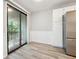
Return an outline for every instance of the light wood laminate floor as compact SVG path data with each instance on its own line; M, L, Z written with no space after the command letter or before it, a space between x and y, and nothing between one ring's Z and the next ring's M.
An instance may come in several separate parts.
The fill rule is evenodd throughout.
M32 41L29 45L25 45L14 52L8 55L5 59L77 59L74 57L66 55L63 49L61 48L54 47L50 45L44 44L33 42Z

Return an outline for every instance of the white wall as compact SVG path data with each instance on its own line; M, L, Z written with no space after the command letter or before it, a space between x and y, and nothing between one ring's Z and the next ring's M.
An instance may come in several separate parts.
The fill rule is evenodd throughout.
M51 21L52 17L52 10L47 10L45 11L46 10L38 12L32 13L31 17L32 16L31 18L32 20L31 19L32 23L31 28L32 26L31 30L38 31L48 31L52 30L52 19Z
M5 58L7 55L7 2L4 2L3 9L4 7L3 14L3 57Z
M43 11L32 13L31 18L31 24L30 37L30 41L34 41L44 43L48 43L49 44L50 43L50 37L49 37L52 33L52 10L45 10ZM47 40L48 38L49 40ZM50 33L51 33L51 34L50 35ZM49 41L49 42L48 42L48 41Z
M62 15L63 15L68 11L75 10L75 6L71 6L62 8L54 9L51 11L50 9L48 13L48 9L47 11L41 11L36 13L32 13L31 18L31 23L32 21L31 26L30 37L30 41L33 41L43 43L52 45L58 47L63 47L63 41L62 37L63 39L62 35L63 37L62 30ZM44 27L42 27L43 24ZM49 24L50 22L50 26ZM50 16L47 16L48 15Z

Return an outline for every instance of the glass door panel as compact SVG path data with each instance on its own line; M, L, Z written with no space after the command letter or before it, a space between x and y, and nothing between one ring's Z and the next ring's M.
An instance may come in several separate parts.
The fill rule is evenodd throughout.
M27 41L27 19L26 15L21 13L21 45L26 43Z
M19 47L20 43L19 40L20 42L20 12L13 8L8 6L8 46L9 52L10 52L18 47Z

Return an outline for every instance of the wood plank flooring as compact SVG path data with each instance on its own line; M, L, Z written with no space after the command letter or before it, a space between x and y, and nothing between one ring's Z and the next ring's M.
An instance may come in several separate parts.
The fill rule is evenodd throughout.
M22 47L14 52L8 55L5 59L77 59L74 57L66 55L63 49L61 48L54 47L50 45L44 44L33 42L32 42L28 45L26 45Z

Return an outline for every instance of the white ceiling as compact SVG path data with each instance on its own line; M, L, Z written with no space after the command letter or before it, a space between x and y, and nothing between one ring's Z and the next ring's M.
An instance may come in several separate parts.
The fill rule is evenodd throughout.
M44 0L40 2L36 2L33 0L12 0L17 3L27 10L31 12L33 12L47 9L54 8L62 6L65 6L76 2L76 0Z

